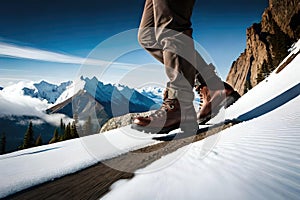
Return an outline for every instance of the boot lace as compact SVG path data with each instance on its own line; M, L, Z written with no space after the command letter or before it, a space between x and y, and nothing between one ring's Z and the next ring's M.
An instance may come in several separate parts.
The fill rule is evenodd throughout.
M200 85L196 87L196 90L200 97L200 101L199 105L201 106L199 108L200 110L203 105L204 101L203 101L205 97L204 92L206 91L203 90L203 86L202 88Z

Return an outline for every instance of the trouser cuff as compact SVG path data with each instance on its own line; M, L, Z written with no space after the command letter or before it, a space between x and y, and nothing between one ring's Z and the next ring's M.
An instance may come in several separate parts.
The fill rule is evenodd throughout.
M167 87L165 92L167 96L166 97L170 99L177 99L180 101L178 102L188 103L193 102L194 98L194 93L192 91L178 90L171 88Z

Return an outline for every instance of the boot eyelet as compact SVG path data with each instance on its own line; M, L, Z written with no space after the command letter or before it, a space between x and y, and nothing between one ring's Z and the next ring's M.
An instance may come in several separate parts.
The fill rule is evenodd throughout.
M170 105L170 109L172 110L176 107L174 105Z

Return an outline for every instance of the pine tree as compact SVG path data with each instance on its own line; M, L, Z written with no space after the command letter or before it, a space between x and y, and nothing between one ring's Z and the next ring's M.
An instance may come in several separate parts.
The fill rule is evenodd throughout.
M65 129L64 134L62 137L62 140L67 140L72 139L71 130L71 126L69 122Z
M63 135L64 135L64 133L66 126L64 122L63 123L63 119L61 119L60 124L60 134Z
M59 138L60 140L59 134L57 127L54 131L54 132L53 136L49 142L49 144L55 143L59 141Z
M24 136L23 145L22 144L21 149L25 149L28 148L33 147L35 143L34 138L34 133L33 128L32 121L30 121L29 126Z
M76 126L76 122L74 121L73 120L71 127L71 134L72 138L78 138L79 137Z
M41 146L43 144L41 135L40 134L36 140L35 145L36 146Z
M2 134L1 141L0 145L1 145L0 151L0 155L5 154L6 150L6 136L4 132Z

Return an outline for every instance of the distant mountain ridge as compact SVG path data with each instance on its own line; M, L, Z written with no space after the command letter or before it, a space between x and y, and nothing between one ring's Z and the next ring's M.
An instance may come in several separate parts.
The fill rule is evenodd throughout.
M144 88L138 89L139 92L144 95L153 100L157 103L162 103L163 99L163 95L164 89L160 87L154 87L148 86L150 87L146 87Z
M37 98L42 100L45 99L50 103L55 103L56 101L60 96L66 89L68 86L72 84L72 81L64 82L59 85L52 84L45 81L41 81L40 83L35 83L33 84L33 88L23 87L24 95L30 96L34 98Z
M92 95L96 94L97 99L105 104L105 102L110 102L112 99L116 104L118 100L117 96L119 95L119 98L124 98L128 100L130 99L131 104L136 103L146 106L155 103L162 103L162 98L163 88L157 87L150 87L150 86L138 89L134 89L129 87L125 85L117 84L105 84L100 81L95 77L90 79L88 78L80 77L80 80L76 82L76 84L72 81L63 82L58 85L50 83L44 80L43 80L38 83L29 83L23 84L17 83L18 86L13 88L10 92L19 92L19 90L22 90L22 94L35 98L42 100L46 100L50 104L59 104L74 96L78 92L81 90L87 91L88 93ZM135 112L135 108L131 108L132 111ZM136 99L140 99L143 101L136 101ZM5 88L0 86L0 90ZM136 112L140 112L138 108Z
M85 82L84 90L91 95L102 105L103 105L107 112L111 116L117 116L125 114L129 112L142 112L147 111L157 104L153 100L140 93L134 89L128 88L130 87L118 85L118 87L114 85L110 84L105 84L100 81L95 77L91 79L82 77L81 79Z
M73 88L69 87L71 91L67 90L63 95L65 99L60 98L57 104L47 110L48 114L55 113L62 113L72 118L74 114L78 116L79 120L86 120L89 116L95 119L98 119L99 125L101 126L108 120L113 117L120 116L129 113L143 112L154 109L157 109L159 106L156 102L146 96L135 90L123 85L119 85L105 84L100 81L95 77L91 78L87 78L81 77L78 82L73 84ZM78 85L77 87L74 85Z
M162 100L162 88L150 87L144 88L137 90L121 84L105 84L97 79L96 77L90 78L80 77L80 79L76 81L68 81L57 85L49 83L44 80L38 83L30 82L19 82L4 89L5 93L10 94L17 94L27 96L44 101L44 104L47 103L51 106L53 104L52 108L48 109L49 113L56 112L65 114L70 117L73 118L72 110L77 108L72 106L67 107L63 106L64 108L62 112L58 108L66 104L70 103L72 99L77 95L77 97L86 94L90 95L89 99L94 98L103 108L109 117L122 115L129 113L142 112L158 108Z

